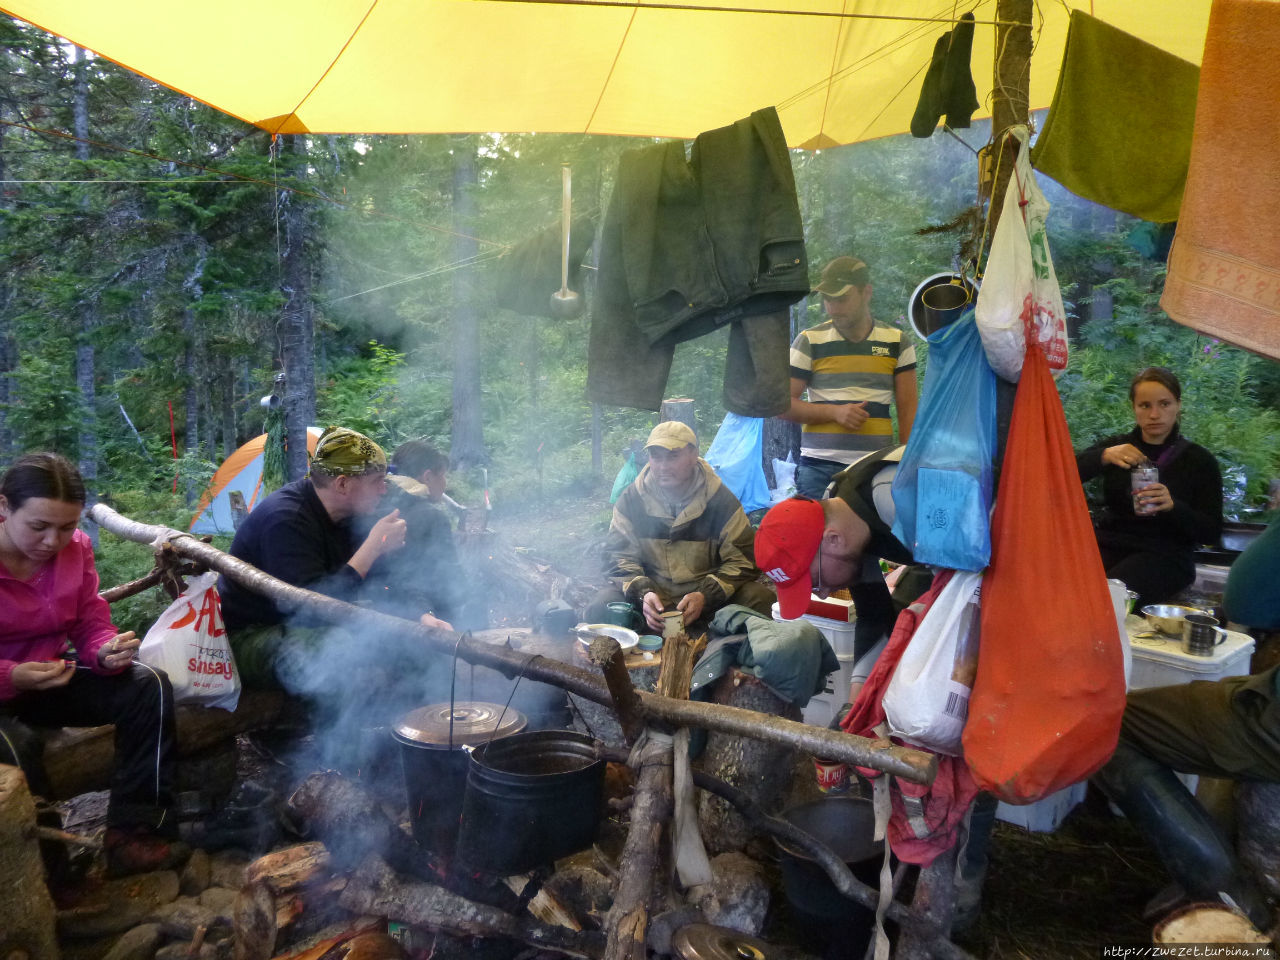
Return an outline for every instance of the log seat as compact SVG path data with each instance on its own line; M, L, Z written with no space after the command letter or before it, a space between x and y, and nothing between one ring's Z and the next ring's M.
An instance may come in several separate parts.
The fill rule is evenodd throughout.
M219 749L234 748L235 737L241 733L273 726L300 716L303 709L300 702L279 691L245 689L234 712L181 703L177 708L177 732L180 781L182 764ZM65 728L52 731L46 737L44 760L56 800L65 800L83 793L108 788L113 765L114 726Z

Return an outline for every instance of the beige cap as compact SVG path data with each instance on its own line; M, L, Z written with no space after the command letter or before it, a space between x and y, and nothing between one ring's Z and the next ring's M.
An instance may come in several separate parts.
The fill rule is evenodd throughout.
M669 450L678 450L689 445L697 445L697 437L693 430L681 421L673 420L660 423L651 432L645 445L647 447L659 446Z

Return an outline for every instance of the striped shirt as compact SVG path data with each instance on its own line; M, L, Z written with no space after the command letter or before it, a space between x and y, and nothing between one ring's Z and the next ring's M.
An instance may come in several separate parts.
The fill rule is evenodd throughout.
M790 377L806 382L809 403L833 403L867 402L868 420L855 432L834 423L802 424L802 456L853 464L868 452L879 449L892 442L891 405L894 399L894 376L915 369L915 346L903 342L902 331L876 324L864 340L854 343L844 338L829 320L799 333L790 349Z

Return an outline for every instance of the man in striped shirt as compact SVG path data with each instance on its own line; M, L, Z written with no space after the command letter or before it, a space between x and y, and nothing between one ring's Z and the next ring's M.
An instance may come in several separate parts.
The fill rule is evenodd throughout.
M798 334L790 350L791 407L782 417L802 424L802 458L796 476L798 493L815 498L821 498L833 475L871 452L894 443L890 405L897 404L899 443L907 442L917 408L914 346L903 342L903 332L874 322L869 309L872 291L867 264L855 257L843 256L828 262L814 291L821 295L828 320Z

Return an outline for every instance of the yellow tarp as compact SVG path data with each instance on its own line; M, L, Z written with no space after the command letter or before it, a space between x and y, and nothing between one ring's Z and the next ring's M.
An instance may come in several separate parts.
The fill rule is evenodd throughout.
M684 137L727 124L763 106L776 105L791 146L818 148L906 132L935 40L950 24L908 18L949 19L971 9L977 20L972 60L984 117L991 103L995 0L734 0L726 9L675 1L656 6L599 0L218 0L0 0L0 8L170 87L272 132L414 133L535 131ZM1200 63L1210 0L1038 0L1029 98L1032 109L1047 106L1054 90L1071 8L1079 8L1182 58Z

